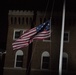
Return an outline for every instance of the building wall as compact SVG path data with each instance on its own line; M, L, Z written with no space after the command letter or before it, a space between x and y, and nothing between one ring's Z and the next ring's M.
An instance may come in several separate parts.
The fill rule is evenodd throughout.
M66 23L65 27L65 31L68 31L69 33L69 42L68 43L64 43L64 51L68 53L68 70L71 71L75 71L76 69L76 53L75 55L76 51L76 46L75 48L76 41L75 37L76 39L76 33L75 35L76 31L76 25L75 18L76 14L74 12L72 17L70 14L69 21L68 22L70 23Z
M23 63L23 67L21 68L14 68L15 56L16 51L17 50L13 51L12 44L14 42L13 37L14 29L30 29L31 28L31 24L30 23L26 24L26 18L30 19L30 16L33 20L33 12L31 11L17 11L13 10L15 11L9 11L8 16L8 22L9 26L8 30L7 45L7 52L5 58L4 74L5 75L9 74L7 75L13 74L11 75L15 74L22 75L20 74L25 74L26 70L27 61L28 47L20 49L21 50L22 50L24 54ZM40 75L41 72L42 74L44 73L45 74L43 71L42 73L40 69L41 67L41 56L42 52L46 51L50 52L49 47L50 47L50 43L45 42L45 43L42 41L36 41L38 42L34 41L33 44L33 52L32 56L33 54L32 59L32 67L31 67L33 71L32 70L31 74L34 72L35 73L34 71L36 70L36 74L38 71ZM38 26L36 25L40 24L40 20L37 19L42 18L42 20L44 16L43 11L40 15L39 13L39 16L37 16L37 18L35 26ZM25 19L25 23L24 24L20 24L19 25L18 20L19 16L20 18L24 17ZM11 17L14 18L16 17L17 19L17 23L16 24L12 23L14 24L11 24ZM38 15L39 11L38 13L37 11L37 15ZM47 71L45 72L47 73L49 72ZM49 18L48 16L47 19ZM43 20L41 21L43 22Z
M60 44L61 33L62 17L61 18L62 14L61 12L57 12L53 13L53 14L51 22L51 42L39 40L39 41L37 40L33 41L32 53L31 68L31 75L46 75L46 74L50 75L50 74L54 75L58 75L59 60ZM21 68L14 68L15 55L16 51L17 50L13 51L12 46L12 42L14 42L13 39L13 35L14 29L27 29L31 28L31 24L29 23L27 26L26 22L26 18L27 16L30 20L30 16L33 20L33 15L35 14L31 11L9 11L8 18L8 22L9 26L8 30L7 45L7 52L5 58L4 74L4 75L8 75L12 74L11 75L15 74L19 75L23 74L22 75L26 74L27 57L28 55L28 48L29 46L25 48L19 49L22 50L24 54L23 63L23 67ZM76 70L76 62L75 57L76 57L75 53L76 53L75 47L76 41L75 37L76 39L76 33L75 35L76 30L76 26L75 19L72 18L75 16L76 15L71 16L67 13L65 25L65 31L69 31L69 42L64 42L64 53L65 51L68 55L68 67L67 71L64 72L64 75L66 74L66 75L70 73L70 74L74 74ZM50 56L50 65L49 70L42 70L41 67L41 56L44 51L45 51L49 52ZM47 15L44 15L44 12L39 12L38 10L36 18L36 22L34 26L36 26L40 24L40 18L42 18L42 22L44 21L44 17L46 17L47 21L48 19L50 14L48 11ZM24 17L25 19L25 23L23 25L18 23L18 18L17 20L17 24L11 24L11 16L14 17ZM69 18L70 16L71 18Z

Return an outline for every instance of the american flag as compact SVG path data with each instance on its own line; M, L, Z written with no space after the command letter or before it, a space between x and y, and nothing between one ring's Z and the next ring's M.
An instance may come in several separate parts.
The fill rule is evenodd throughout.
M42 40L50 37L51 35L50 31L51 33L50 26L50 21L48 21L44 22L43 24L41 24L38 26L26 31L19 37L21 38L19 38L12 44L13 48L13 50L19 49L25 47L27 47L31 42L32 44L33 40Z

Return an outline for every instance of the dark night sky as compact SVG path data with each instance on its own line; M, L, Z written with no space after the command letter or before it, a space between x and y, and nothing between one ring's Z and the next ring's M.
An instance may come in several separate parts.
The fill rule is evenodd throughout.
M5 1L3 0L3 2L0 2L0 49L6 49L6 42L7 38L5 37L7 37L8 23L8 14L7 16L9 8L11 10L45 10L47 3L48 0L11 0ZM66 0L66 11L72 12L76 12L76 8L74 7L76 7L75 0ZM53 11L62 11L63 1L64 0L55 0ZM53 4L54 0L49 0L49 2L48 9L46 10L51 11Z
M48 0L8 0L8 3L7 4L9 9L24 9L22 10L26 9L29 10L27 9L34 10L45 10ZM64 0L53 0L49 0L49 3L48 10L52 11L51 10L53 3L54 1L54 9L57 10L61 10L63 5L63 2ZM66 3L66 7L67 11L73 11L71 10L75 11L76 9L75 10L76 5L76 1L75 0L65 0L67 2Z

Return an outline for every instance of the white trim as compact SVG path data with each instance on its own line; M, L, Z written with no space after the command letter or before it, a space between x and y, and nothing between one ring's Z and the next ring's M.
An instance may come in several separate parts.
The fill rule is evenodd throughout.
M26 68L18 68L8 67L4 67L4 69L10 70L8 69L13 70L26 70ZM33 69L30 70L35 71L50 71L50 70L38 69L31 68Z
M43 56L47 56L45 57L49 56L50 58L50 56L49 52L45 51L44 51L41 56L41 64L40 69L44 70L48 70L46 69L42 69L42 66Z
M9 15L34 15L34 11L29 11L23 10L25 11L21 10L9 10L8 16Z
M23 51L21 50L17 50L16 55L15 53L15 57L14 68L23 68L21 67L16 67L16 60L17 62L16 58L17 60L17 55L23 55Z
M23 29L14 29L13 38L13 40L17 40L15 38L15 32L18 31L23 31L23 34L25 30Z
M51 42L51 40L43 40L43 42Z
M63 57L64 57L68 58L68 54L65 52L63 52Z
M0 54L6 54L6 50L5 52L0 52Z

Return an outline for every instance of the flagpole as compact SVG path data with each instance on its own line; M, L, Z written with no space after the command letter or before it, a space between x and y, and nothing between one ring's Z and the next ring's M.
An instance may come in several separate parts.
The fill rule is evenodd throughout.
M61 42L60 51L59 64L59 75L62 75L62 61L63 53L63 49L64 37L64 33L65 21L65 0L64 0L63 7L63 12L62 17L63 15L62 20L62 24L61 37Z
M26 75L30 75L31 73L31 64L32 52L32 47L33 43L31 43L30 45L29 43L28 53L27 60L26 71ZM37 13L36 15L37 11L34 11L33 19L31 23L31 28L33 28L35 24L36 20L36 17Z
M51 16L50 18L50 42L51 40Z

